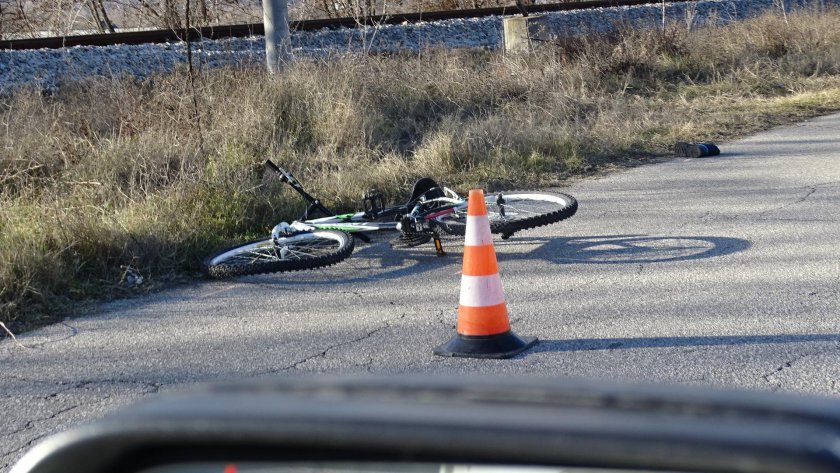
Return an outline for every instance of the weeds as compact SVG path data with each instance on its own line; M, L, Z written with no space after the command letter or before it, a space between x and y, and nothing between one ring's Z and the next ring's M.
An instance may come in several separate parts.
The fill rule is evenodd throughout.
M58 95L46 97L36 91L22 91L0 101L0 320L11 328L42 323L79 300L122 295L197 275L202 256L233 241L265 233L276 221L293 218L301 209L296 197L262 175L266 157L282 162L333 208L352 210L366 189L379 188L398 201L417 177L430 175L452 187L547 185L632 159L663 155L676 140L721 140L840 107L840 11L830 10L818 13L788 11L722 27L675 27L650 31L621 30L609 36L572 38L519 57L484 51L425 51L418 55L349 55L293 62L279 77L269 77L261 68L194 71L193 81L187 69L142 80L128 78L94 79L64 86ZM139 289L125 283L127 267L146 281Z

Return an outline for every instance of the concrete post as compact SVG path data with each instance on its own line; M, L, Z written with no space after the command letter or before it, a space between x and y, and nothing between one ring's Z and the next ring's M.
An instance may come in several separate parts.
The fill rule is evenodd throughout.
M289 61L292 57L290 35L288 23L288 13L287 0L263 0L265 36L267 64L268 70L273 73L279 72L285 63Z
M534 15L525 17L503 17L504 44L504 48L506 52L519 52L530 51L535 45L534 43L552 42L553 38L546 17L541 15Z

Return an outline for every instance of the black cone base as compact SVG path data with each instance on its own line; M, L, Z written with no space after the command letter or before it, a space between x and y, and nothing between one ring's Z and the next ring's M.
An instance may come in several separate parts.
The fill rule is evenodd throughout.
M446 343L435 348L433 353L440 356L497 359L510 358L522 352L535 345L539 341L534 337L520 337L509 331L501 334L486 336L467 336L458 334Z

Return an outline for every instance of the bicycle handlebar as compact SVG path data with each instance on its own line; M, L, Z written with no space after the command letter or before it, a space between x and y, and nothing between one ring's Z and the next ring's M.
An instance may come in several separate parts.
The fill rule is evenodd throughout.
M308 204L307 208L298 220L304 221L309 219L309 215L315 210L321 211L325 215L329 217L336 214L324 206L319 200L307 193L297 179L288 171L278 166L269 159L265 161L265 165L277 173L280 177L281 182L289 184Z

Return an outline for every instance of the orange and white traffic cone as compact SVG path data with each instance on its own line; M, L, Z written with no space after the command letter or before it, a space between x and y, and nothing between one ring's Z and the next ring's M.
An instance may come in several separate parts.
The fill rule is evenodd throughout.
M469 194L465 244L456 336L433 351L435 355L480 358L509 358L529 348L538 342L534 337L520 338L511 331L507 308L502 288L483 191L474 189Z

